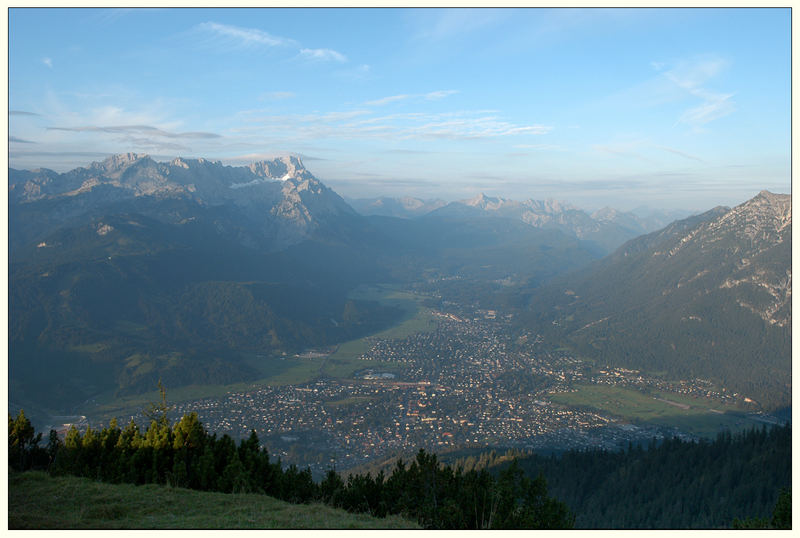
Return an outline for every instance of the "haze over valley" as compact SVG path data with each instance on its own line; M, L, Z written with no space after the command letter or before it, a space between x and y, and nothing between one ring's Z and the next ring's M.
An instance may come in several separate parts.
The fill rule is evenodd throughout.
M9 469L232 493L265 493L293 503L315 502L380 517L392 514L426 528L764 528L790 525L792 368L791 9L750 9L70 9L9 9L8 340ZM98 519L125 528L124 513L137 510L126 503ZM11 510L20 526L50 526L16 507ZM38 479L15 476L15 495L25 498ZM245 515L231 525L250 526Z
M627 442L677 434L693 438L725 427L740 428L790 404L790 197L764 192L734 208L718 207L647 234L658 222L610 209L591 215L564 202L491 198L485 195L439 206L417 216L361 215L292 156L234 168L203 159L156 162L145 154L123 154L62 174L43 169L10 172L11 265L11 408L23 408L43 426L60 428L69 415L92 421L137 418L160 380L180 411L196 411L213 430L244 438L253 429L286 459L322 471L334 461L345 467L427 446L434 450L469 446L546 447L619 446Z

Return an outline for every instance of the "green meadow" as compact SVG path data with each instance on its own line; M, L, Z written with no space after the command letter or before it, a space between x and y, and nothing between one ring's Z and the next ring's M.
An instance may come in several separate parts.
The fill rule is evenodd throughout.
M576 391L551 395L551 401L564 405L595 409L634 423L649 423L678 428L689 433L708 437L713 436L722 429L737 431L754 426L756 422L745 417L743 410L708 399L691 397L669 393L658 393L646 394L634 389L614 386L582 384L575 386Z

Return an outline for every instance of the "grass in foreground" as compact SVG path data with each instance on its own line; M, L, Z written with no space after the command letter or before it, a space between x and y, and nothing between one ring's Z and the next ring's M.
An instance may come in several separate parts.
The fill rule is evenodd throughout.
M353 514L320 504L298 505L287 503L265 495L251 494L226 494L155 485L108 484L77 477L51 477L44 472L10 473L8 479L8 529L397 529L420 528L416 523L396 516L380 519L361 514Z

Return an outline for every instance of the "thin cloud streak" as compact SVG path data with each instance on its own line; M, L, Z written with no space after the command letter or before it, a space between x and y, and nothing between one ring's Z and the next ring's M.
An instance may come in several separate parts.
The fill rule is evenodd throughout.
M372 112L363 110L345 112L296 115L278 115L255 118L250 122L259 124L245 129L238 129L237 132L254 131L263 135L268 130L287 138L298 140L309 140L321 138L376 138L400 140L415 139L465 140L522 135L542 135L552 131L551 127L539 124L521 125L501 120L494 116L483 116L476 112L456 112L435 114L411 113L366 117Z
M162 130L155 127L144 125L123 125L119 126L92 126L70 127L48 127L47 130L54 131L85 132L120 133L138 133L169 138L209 139L217 138L221 138L221 135L205 132L189 132L175 133Z
M407 99L411 96L406 94L402 94L400 95L390 96L375 100L365 102L366 105L373 106L381 106L389 103Z
M340 63L345 63L349 60L344 55L334 50L328 49L309 49L305 48L300 50L300 55L306 59L322 61L332 61Z
M628 157L643 161L652 165L653 161L637 152L631 150L633 145L616 146L614 145L594 145L590 147L596 151L607 153L622 157Z
M728 67L728 62L720 58L714 57L706 57L680 63L673 68L663 73L666 79L692 96L701 99L701 104L685 111L676 122L692 126L697 129L710 122L729 115L736 110L731 93L722 93L709 90L704 87L705 83Z
M656 148L678 155L687 159L696 161L704 164L707 162L700 158L686 153L673 148L671 148L664 146L655 146Z
M682 114L678 121L695 127L699 127L717 119L727 116L736 110L735 106L732 100L733 94L714 94L703 92L703 94L695 93L695 95L701 96L704 100L703 104L688 110Z
M290 46L296 45L295 41L290 39L271 35L261 30L252 28L246 28L212 22L206 22L197 25L195 28L197 31L207 35L217 41L217 44L237 48L271 47Z
M399 101L414 99L423 99L427 101L433 101L440 100L448 96L458 93L460 92L457 90L441 90L420 94L399 94L365 102L364 104L370 106L380 106Z
M436 91L425 94L425 100L438 100L451 95L459 93L459 90L442 90L440 91Z

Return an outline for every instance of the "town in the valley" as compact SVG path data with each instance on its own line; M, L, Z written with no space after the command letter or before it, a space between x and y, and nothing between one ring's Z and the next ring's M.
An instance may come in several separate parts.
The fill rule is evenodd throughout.
M171 408L175 417L196 411L208 431L244 439L254 430L263 444L284 462L310 468L317 475L331 468L344 469L396 456L407 457L420 447L441 453L460 448L500 447L521 449L622 448L630 442L644 442L666 436L693 437L675 428L628 421L597 409L556 402L554 397L576 391L577 386L617 386L659 394L651 397L674 406L688 408L686 396L714 402L721 410L744 398L713 387L709 381L698 379L670 383L629 369L590 366L563 349L549 345L537 334L510 335L508 318L493 310L475 310L467 314L460 308L457 313L432 310L435 328L400 338L368 338L369 350L358 358L366 365L348 378L321 377L305 383L279 386L254 386L251 390L178 403ZM330 350L308 350L295 358L318 359ZM138 425L147 422L141 414L133 416ZM374 368L377 362L387 368Z

